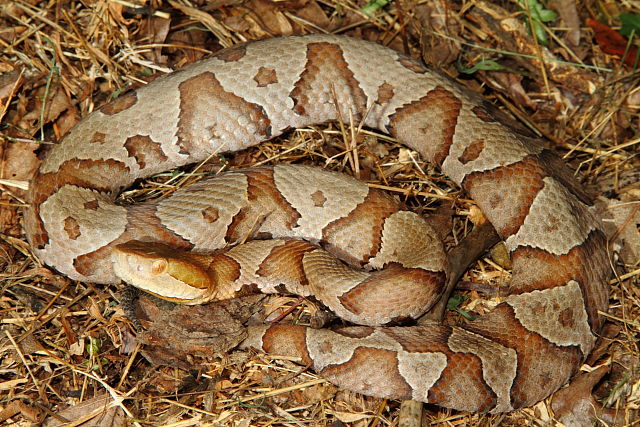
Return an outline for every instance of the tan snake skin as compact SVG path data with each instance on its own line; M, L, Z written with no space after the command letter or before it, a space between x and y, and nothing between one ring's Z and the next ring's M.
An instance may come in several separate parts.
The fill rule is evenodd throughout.
M514 264L509 296L488 314L457 328L438 324L416 327L351 327L335 331L278 324L254 329L246 344L273 353L297 356L337 386L375 396L419 400L461 410L501 412L532 405L565 384L592 349L608 300L606 240L587 196L559 160L538 142L496 121L493 109L443 76L384 46L342 37L317 35L267 40L225 50L210 58L158 79L142 89L127 94L81 121L60 144L49 151L30 187L30 207L25 218L27 237L41 260L74 279L105 283L117 282L110 259L113 246L132 240L160 241L182 249L209 250L240 241L252 232L262 237L304 236L342 252L352 248L357 252L346 257L353 264L377 263L388 266L399 264L385 258L396 247L414 247L416 236L396 229L394 219L406 214L382 196L346 186L339 201L326 196L341 180L331 175L328 182L305 178L278 167L222 175L211 190L198 185L155 203L125 207L113 203L116 194L139 178L204 159L212 153L237 151L275 136L287 129L337 119L334 93L344 118L350 113L370 127L386 131L436 165L474 199L505 241ZM360 290L354 281L336 302L353 313ZM255 274L273 251L265 251L251 262L235 259L239 272L250 267ZM367 214L379 203L389 208L376 215ZM411 267L421 271L426 265L418 263ZM257 205L246 202L259 198Z

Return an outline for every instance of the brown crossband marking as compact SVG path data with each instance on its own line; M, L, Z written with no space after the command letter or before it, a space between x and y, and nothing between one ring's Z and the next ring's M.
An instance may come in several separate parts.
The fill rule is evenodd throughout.
M111 269L111 252L116 245L127 242L131 240L150 241L158 241L174 248L187 251L193 249L194 245L172 231L163 226L156 213L156 207L153 205L132 205L127 212L127 228L118 238L98 250L76 257L73 262L74 268L82 275L89 276L103 274Z
M484 148L484 140L478 139L472 143L465 148L463 152L458 158L461 163L466 165L468 163L477 159L481 155Z
M306 328L300 326L288 325L273 325L264 334L262 340L263 349L267 352L280 355L298 357L302 357L302 363L306 365L311 365L312 361L307 350L306 339Z
M558 347L546 339L522 326L515 316L512 308L503 303L497 307L491 312L482 316L475 321L468 323L467 329L494 341L503 346L516 350L517 358L517 371L511 390L512 405L516 408L530 406L548 396L550 390L557 390L578 368L582 355L579 347ZM544 354L544 358L539 357Z
M447 345L452 334L452 327L434 324L429 326L385 328L384 332L400 344L405 351L412 353L438 353L446 356L447 362L445 369L441 372L438 379L428 391L428 402L436 402L441 405L463 410L486 411L494 407L497 402L497 395L484 380L482 361L478 356L469 352L455 352Z
M73 265L77 272L86 276L91 276L95 274L99 274L105 267L105 263L100 261L108 257L112 250L112 245L107 245L97 250L87 254L76 257L73 261Z
M76 219L72 217L67 217L64 221L64 229L68 237L72 240L76 240L81 234L79 225Z
M163 225L157 214L156 205L133 205L127 212L127 221L131 230L125 233L129 235L128 240L153 241L159 241L177 249L186 250L191 250L194 246L193 244Z
M403 106L390 116L389 131L393 136L405 141L412 141L411 146L419 146L430 161L440 165L448 155L462 105L460 100L453 93L442 87L438 86L418 100Z
M252 211L250 207L245 206L233 217L231 222L228 227L225 236L225 242L229 244L239 242L244 237L253 237L247 234L246 230L251 231L252 223L256 226L260 218L259 214ZM252 222L251 218L254 218Z
M472 410L485 411L490 409L496 404L497 396L485 382L482 375L482 362L478 356L468 353L458 353L451 350L447 344L452 333L452 328L444 325L433 325L411 328L393 328L385 329L385 333L395 339L407 352L428 353L440 353L445 355L447 359L446 368L440 373L440 377L428 391L428 401L435 402L462 410Z
M193 153L211 145L212 140L223 140L227 138L231 140L244 139L256 141L267 139L272 135L271 123L264 110L260 105L250 102L230 92L225 91L213 73L206 72L183 81L179 86L180 96L180 115L177 134L181 154ZM237 123L249 123L249 126L239 127ZM245 135L238 135L239 129L244 131Z
M225 242L234 242L253 236L255 231L267 215L271 219L277 219L280 225L290 230L295 227L300 217L300 213L291 206L277 189L273 180L273 170L269 168L254 168L245 172L247 179L247 187L248 203L234 216L225 236Z
M374 272L364 281L338 297L340 301L346 309L357 315L368 313L366 317L370 318L387 315L395 316L395 311L410 312L409 307L422 307L425 311L436 301L442 290L446 276L443 272L432 272L417 268L405 268L396 263L389 263L383 270ZM412 295L409 300L406 295ZM393 295L389 290L394 289Z
M303 241L289 241L284 245L273 248L271 252L263 261L256 272L259 276L267 278L277 278L285 284L294 284L306 286L308 284L302 261L304 254L317 249L315 246Z
M209 270L215 278L215 282L218 286L231 284L240 278L242 267L238 261L226 255L223 254L214 256L209 266ZM238 295L232 295L228 297L237 296Z
M160 144L155 142L148 136L136 135L138 136L128 137L124 145L128 153L129 157L133 157L140 168L143 169L149 164L154 165L165 162L168 158L162 150Z
M544 186L543 178L547 175L543 167L535 156L528 156L521 161L504 167L500 167L487 171L471 173L465 177L462 183L463 187L479 205L481 209L486 213L498 233L504 238L516 233L522 225L529 212L530 207L537 194Z
M385 220L402 208L401 204L391 196L381 191L370 190L364 201L346 216L334 221L325 227L323 231L323 240L331 253L351 264L360 265L368 260L379 252L382 242L382 232ZM339 247L351 248L349 253L343 250L338 250Z
M103 106L100 110L103 114L108 115L114 115L131 107L136 104L138 100L135 90L119 97L110 103Z
M235 62L243 58L246 54L246 46L242 45L238 45L230 48L224 49L214 55L217 58L226 62Z
M321 375L345 388L365 392L370 395L381 397L388 396L392 389L394 398L410 400L412 389L398 370L397 354L395 351L365 347L357 347L352 356L347 362L328 366L321 371ZM367 373L362 375L348 374L353 372Z
M340 46L331 43L319 42L307 44L307 62L305 68L290 95L294 102L294 111L299 115L305 115L320 118L321 122L323 117L332 118L336 115L327 116L327 111L336 110L335 101L339 105L350 105L355 108L354 114L359 120L366 110L367 98L345 60ZM334 99L333 92L338 95L338 99ZM344 99L339 94L348 94ZM332 88L327 86L327 82L331 82ZM331 108L327 108L326 104L330 104Z
M274 84L278 82L276 70L272 68L260 67L257 73L254 77L254 82L255 80L259 87L265 87L271 84Z
M260 208L257 203L253 203L256 209L261 209L262 213L267 212L271 212L273 216L277 213L279 217L281 217L284 224L288 229L293 229L297 224L301 216L299 212L293 208L276 187L274 181L273 174L273 170L269 168L254 168L246 172L248 185L247 192L253 198L254 202L260 202Z
M497 404L497 396L482 378L482 363L479 357L468 353L447 353L447 365L440 377L428 392L428 400L437 402L441 405L452 407L462 410L487 411Z
M536 290L550 289L565 284L574 279L583 289L584 304L586 308L590 325L596 330L601 326L595 320L600 318L595 307L600 307L608 297L605 291L600 294L586 291L585 285L601 282L608 263L606 254L596 249L606 243L606 239L601 231L593 230L581 245L575 247L566 254L562 255L555 255L541 249L522 246L515 249L511 255L513 263L513 276L510 290L512 294L519 294ZM586 259L590 260L587 264L582 261Z

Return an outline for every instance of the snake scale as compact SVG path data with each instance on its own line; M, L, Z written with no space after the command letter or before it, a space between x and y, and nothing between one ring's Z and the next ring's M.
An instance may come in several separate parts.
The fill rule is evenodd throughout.
M184 250L207 251L243 241L249 235L266 240L220 253L216 261L235 291L276 271L289 289L312 283L311 275L331 273L315 281L339 282L327 305L354 318L365 318L365 325L332 330L280 324L252 328L245 345L269 352L296 356L337 386L374 396L419 400L461 410L503 412L535 404L566 383L592 350L608 301L608 264L605 235L589 198L565 166L537 140L497 119L498 114L489 104L411 58L374 43L326 34L271 39L240 45L162 77L136 91L128 92L85 118L60 143L48 151L30 187L25 227L29 242L38 258L71 278L99 283L118 283L112 260L113 248L131 241L152 241ZM114 203L116 195L137 179L208 158L212 153L235 152L298 127L351 116L369 127L385 131L433 163L472 197L506 243L514 264L509 296L491 311L463 325L375 326L404 316L383 313L402 299L431 300L447 274L446 260L442 255L418 256L424 246L442 246L423 231L420 217L407 211L397 200L346 177L315 169L285 165L233 171L204 184L197 183L159 201L129 206ZM350 265L364 267L363 272L310 259L324 251L344 256ZM181 300L205 301L209 296L183 289L166 297ZM407 317L417 317L425 310L413 307ZM400 298L390 297L395 288L400 289ZM161 295L173 291L148 289Z

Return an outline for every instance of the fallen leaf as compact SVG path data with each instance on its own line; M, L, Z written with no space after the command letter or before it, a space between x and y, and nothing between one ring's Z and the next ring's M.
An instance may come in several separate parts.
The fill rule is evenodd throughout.
M9 105L8 100L14 96L14 95L24 82L22 75L18 70L13 70L8 72L0 74L0 118L1 120L6 111L5 108Z
M246 336L246 330L243 324L257 311L262 308L263 295L255 295L198 306L174 305L142 295L139 300L141 312L139 318L149 327L140 337L141 342L145 345L141 353L150 361L155 364L175 366L187 370L193 366L189 360L193 355L210 356L226 352L238 345ZM152 319L150 323L143 319Z
M640 210L637 203L627 203L616 200L607 199L607 209L604 213L606 231L610 237L614 239L613 242L621 245L619 252L623 262L633 265L640 259L640 233L639 229L640 221ZM603 203L605 198L602 198Z
M147 59L156 64L166 66L167 64L167 56L162 54L163 45L167 38L170 28L171 20L153 16L146 20L144 20L140 30L140 36L149 42L153 46L157 46L141 54Z
M620 426L624 425L624 411L620 411L610 408L605 408L592 397L592 389L602 378L609 370L609 366L602 366L593 371L576 375L569 385L555 393L551 402L551 406L557 419L567 426L586 426L591 425L598 420L603 420L608 426Z
M69 424L69 421L74 421L73 425L80 427L121 427L128 425L128 420L121 408L117 406L111 406L113 398L105 392L95 397L68 407L47 418L43 424L43 427L55 427Z
M40 411L37 409L19 400L15 400L8 404L5 408L0 411L0 422L5 421L9 418L13 417L19 413L29 420L33 422L38 422L40 418Z
M317 2L313 1L314 2L305 2L303 7L295 11L296 15L315 25L320 28L327 30L332 30L331 23L326 13L322 8Z
M460 43L456 40L462 31L459 15L452 10L453 7L451 3L443 0L426 2L416 7L416 17L421 25L419 29L423 45L423 57L428 64L436 64L440 67L445 67L455 61L459 54L461 49ZM442 37L441 34L446 34L448 37Z
M55 120L66 110L73 107L64 89L60 86L53 89L42 86L31 97L31 102L28 103L27 112L21 118L17 126L25 130L32 135L36 134L42 126ZM46 99L43 103L43 101L46 95Z
M594 32L596 41L600 47L605 53L623 58L626 65L633 68L637 62L638 58L638 48L632 44L629 44L627 40L619 33L608 26L589 18L587 22Z
M351 413L339 411L327 411L327 413L333 414L337 419L344 423L354 423L363 420L367 419L371 419L374 415L362 413Z
M293 28L290 21L278 7L276 2L265 0L251 0L246 3L246 7L251 10L253 18L256 19L261 27L273 35L289 35L293 33Z
M549 7L557 11L562 21L561 26L568 28L564 33L563 39L567 41L570 46L574 48L579 47L581 31L580 30L580 21L575 0L554 0L549 3Z
M27 142L14 142L6 145L6 148L2 154L2 174L1 178L15 180L30 180L35 172L40 163L35 152L39 144Z
M21 378L17 379L0 382L0 391L4 391L13 389L20 385L20 384L27 383L29 380L25 378Z

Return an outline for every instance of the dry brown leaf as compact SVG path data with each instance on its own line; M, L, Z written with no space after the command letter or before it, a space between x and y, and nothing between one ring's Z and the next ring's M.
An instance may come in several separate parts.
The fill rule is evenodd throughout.
M500 91L507 94L518 106L525 106L532 109L536 109L536 104L531 99L526 92L522 85L522 76L511 72L505 72L499 71L487 72L481 71L480 74L484 76L484 80L491 84L495 88Z
M59 140L71 130L80 120L80 115L77 108L70 108L61 114L61 115L55 123L55 134L56 140Z
M24 142L8 143L2 157L1 174L2 179L21 180L30 180L39 164L39 161L34 151L40 146L36 143Z
M80 427L124 427L128 425L128 420L122 409L117 406L110 406L114 399L105 392L95 397L62 410L54 416L48 416L42 427L54 427L66 425L72 420L75 426Z
M11 99L24 82L22 74L16 69L0 74L0 121L5 113Z
M39 131L42 126L55 120L66 110L73 107L65 91L59 85L54 89L48 89L43 85L36 93L31 96L32 103L28 108L26 113L19 122L18 126L26 130L29 134L34 135ZM46 100L43 107L43 100L46 95Z
M19 413L23 416L29 420L33 422L38 422L41 417L41 411L36 408L21 401L16 400L9 403L5 408L0 411L0 422L5 421L8 419L13 417ZM14 424L10 422L10 423L6 425Z
M319 4L315 1L311 1L307 2L303 2L304 6L295 10L295 15L313 24L317 27L329 31L333 30L331 22L326 13Z
M581 23L576 4L576 0L551 0L548 5L548 8L555 10L558 14L560 16L561 22L560 26L568 29L564 33L563 38L566 42L572 48L578 47L580 43L580 37L581 33L580 29Z
M432 64L439 67L445 67L454 62L457 58L460 52L460 44L457 40L462 28L459 20L450 2L442 0L423 3L416 8L416 14L421 26L421 35L423 46L423 57L427 64Z
M216 35L220 44L224 47L230 47L231 43L228 41L232 39L232 35L229 32L219 21L209 14L196 8L187 6L174 0L169 0L170 5L174 7L186 15L198 22L200 22L214 34Z
M145 347L142 354L153 363L180 367L187 370L194 367L190 359L193 355L212 356L226 352L235 347L246 337L246 330L243 324L257 311L262 308L263 295L251 295L246 297L198 306L173 305L142 295L139 302L141 312L139 317L148 327L140 338ZM151 318L150 322L144 321Z
M272 36L285 35L293 34L293 27L282 11L277 7L277 3L266 0L251 0L246 4L247 8L252 11L252 16L258 23L266 33Z
M342 422L347 423L353 423L364 420L370 420L374 415L363 413L353 413L338 411L332 411L331 413L336 416L336 418Z
M555 393L551 402L551 406L557 419L567 426L586 426L591 425L598 419L602 420L610 426L620 426L624 425L624 419L620 416L622 413L609 408L605 408L593 399L591 393L592 389L602 378L608 371L608 366L603 366L591 372L578 374L571 382L568 386Z
M140 35L144 40L145 44L154 45L158 45L141 54L147 59L158 65L167 65L168 60L167 56L162 54L163 47L161 45L165 43L171 26L171 20L157 17L151 17L143 22L140 33Z
M640 260L640 201L636 201L631 203L622 203L618 201L605 199L601 197L601 202L606 203L607 208L603 215L605 219L604 223L607 234L610 238L615 238L614 242L621 245L619 252L622 260L629 265L636 265Z

